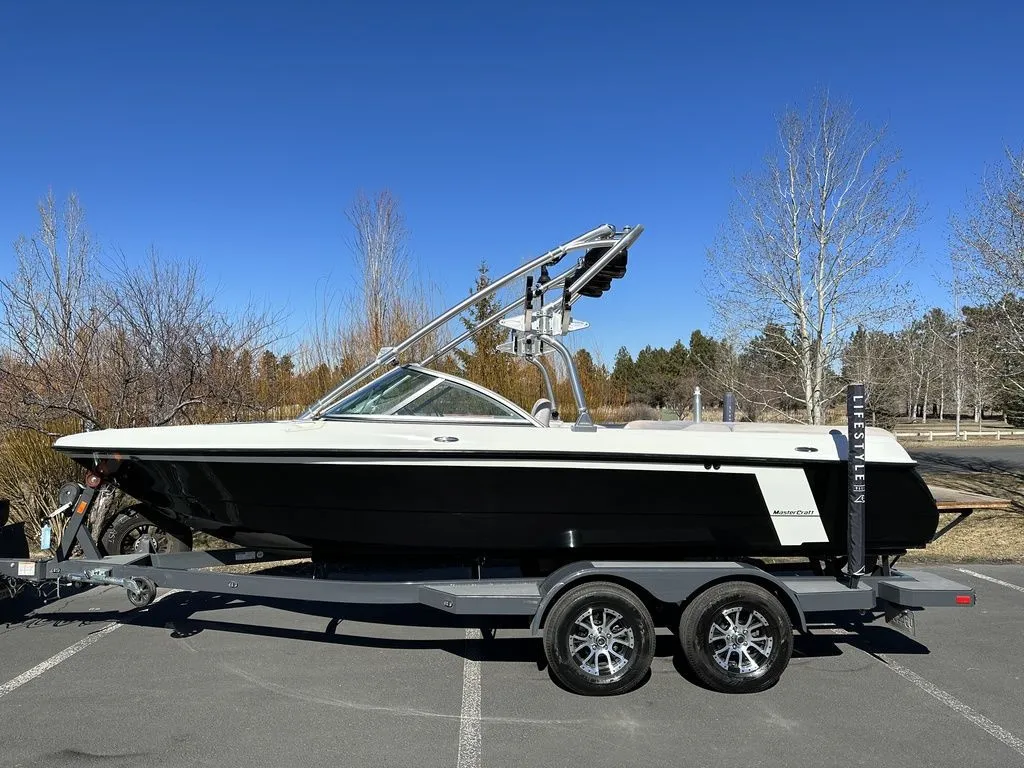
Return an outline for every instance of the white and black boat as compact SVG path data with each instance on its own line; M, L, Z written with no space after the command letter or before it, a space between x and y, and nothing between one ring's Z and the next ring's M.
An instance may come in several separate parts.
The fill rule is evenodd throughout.
M593 425L564 335L585 324L570 317L578 298L599 296L626 272L628 250L643 228L618 230L606 225L576 238L518 268L446 311L401 343L382 350L374 361L292 421L94 431L61 438L54 447L143 503L153 519L181 524L245 546L304 549L331 558L387 557L478 560L485 557L566 561L588 558L742 558L790 555L827 559L846 553L848 488L847 439L845 428L746 423L632 422L617 428ZM937 505L906 451L883 429L866 429L866 554L895 555L926 544L937 531ZM549 386L530 412L476 384L428 366L495 321L509 328L510 340L502 348L538 366ZM423 338L465 312L473 303L523 277L527 285L521 297L418 363L400 363L401 356ZM572 424L560 422L545 358L558 356L572 384L579 417ZM547 272L573 251L584 255L570 268L554 278ZM386 366L391 370L353 390Z

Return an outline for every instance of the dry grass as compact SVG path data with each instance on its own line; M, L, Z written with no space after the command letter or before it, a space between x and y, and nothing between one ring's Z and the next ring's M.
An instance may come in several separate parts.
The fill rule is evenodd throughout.
M1014 511L999 512L986 510L977 512L942 538L925 549L909 551L905 560L917 562L968 563L988 562L1015 563L1024 563L1024 515ZM953 519L953 515L942 514L940 518L940 527Z
M923 438L910 438L900 437L898 442L906 448L911 449L936 447L940 448L966 448L982 446L1019 445L1024 441L1024 435L1013 437L1005 436L999 439L985 435L981 436L971 435L970 439L957 441L951 438L930 440Z
M0 441L0 497L10 500L12 522L25 522L27 535L30 541L37 541L42 520L57 507L58 491L63 484L80 476L81 472L74 462L51 449L52 438L28 429L8 432ZM52 520L56 529L54 540L59 540L62 518Z
M268 571L274 571L275 575L290 576L314 576L314 568L312 562L308 559L279 560L277 561L244 563L210 567L202 570L214 572L246 574L250 574Z
M1008 499L1013 503L1012 509L1005 511L977 511L938 541L921 550L911 550L906 559L918 562L1001 562L1024 563L1024 485L1016 473L923 473L927 483ZM942 514L940 518L940 527L954 519L954 515Z
M977 493L1009 500L1013 506L1012 511L1005 514L1017 515L1024 522L1024 478L1019 474L1011 472L981 472L961 473L925 472L921 474L928 484Z

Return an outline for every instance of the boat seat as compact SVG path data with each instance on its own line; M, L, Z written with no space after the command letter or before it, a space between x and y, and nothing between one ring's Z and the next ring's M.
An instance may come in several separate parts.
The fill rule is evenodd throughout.
M552 413L552 404L550 400L546 398L540 398L535 403L531 410L531 415L545 427L549 426Z
M626 423L623 429L640 430L686 430L704 432L731 432L736 431L736 423L714 422L695 422L691 420L635 420Z
M688 428L694 422L676 420L672 421L644 420L635 420L626 423L623 429L640 430L678 430Z

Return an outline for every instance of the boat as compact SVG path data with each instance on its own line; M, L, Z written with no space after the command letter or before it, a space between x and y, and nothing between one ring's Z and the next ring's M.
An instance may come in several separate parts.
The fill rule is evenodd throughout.
M565 336L588 324L572 316L580 299L602 297L627 271L629 249L644 230L604 225L574 238L515 269L437 316L403 341L380 351L376 358L291 421L100 430L59 438L53 447L144 504L151 519L202 531L242 546L291 549L329 560L456 560L509 559L553 564L584 559L713 559L793 556L838 560L847 552L848 439L842 427L722 422L636 421L617 426L594 424ZM912 460L890 432L866 428L866 554L895 555L926 544L938 528L938 507ZM530 411L465 378L430 367L458 346L496 322L510 332L502 348L541 370L546 390ZM403 359L407 352L481 300L524 278L525 289L518 298L417 362ZM562 421L551 380L552 359L558 359L571 384L577 413L573 421ZM557 276L550 272L572 253L581 255Z

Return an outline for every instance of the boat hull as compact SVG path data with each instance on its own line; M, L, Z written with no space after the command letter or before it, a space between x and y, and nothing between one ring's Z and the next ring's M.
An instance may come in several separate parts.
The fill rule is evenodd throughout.
M255 452L166 455L119 455L111 478L126 492L167 517L235 543L272 548L310 549L319 556L346 559L367 555L483 557L739 557L805 555L828 557L846 552L847 466L841 462L725 464L709 457L576 456L508 455L492 452L470 455L463 452L419 458L405 453L325 453L300 456ZM937 528L938 514L934 500L912 464L869 464L867 472L866 525L868 554L897 553L926 544ZM96 455L72 457L91 468Z

